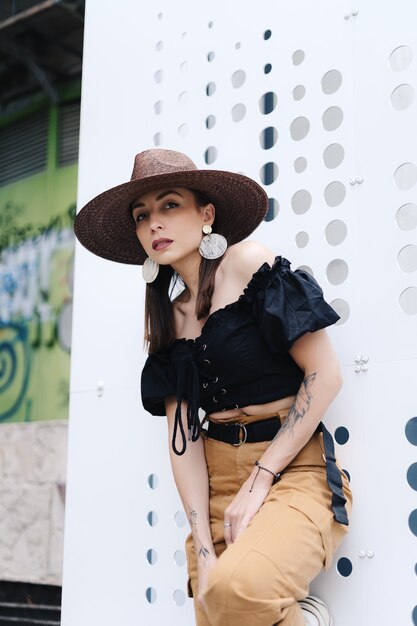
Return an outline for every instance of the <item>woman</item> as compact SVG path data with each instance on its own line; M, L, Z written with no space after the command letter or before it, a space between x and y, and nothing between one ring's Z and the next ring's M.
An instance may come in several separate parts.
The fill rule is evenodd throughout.
M332 622L326 607L317 597L307 597L310 580L328 566L347 529L351 498L348 480L335 461L333 440L321 420L342 385L339 365L325 329L340 318L326 302L316 281L304 270L291 271L289 262L256 241L243 241L265 217L269 201L263 189L249 177L224 171L199 170L184 153L154 148L137 154L131 180L96 197L77 214L74 230L82 244L96 254L118 262L142 264L146 283L145 338L150 352L142 373L142 398L145 410L168 418L171 463L176 484L192 529L186 543L190 595L194 597L197 626L305 626L328 626ZM184 288L174 299L176 279ZM199 409L206 413L201 425Z

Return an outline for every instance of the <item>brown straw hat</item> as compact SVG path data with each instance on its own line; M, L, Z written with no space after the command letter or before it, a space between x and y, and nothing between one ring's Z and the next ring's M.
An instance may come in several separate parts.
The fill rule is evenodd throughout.
M268 198L263 188L252 179L241 174L218 170L199 170L188 156L180 152L163 149L150 149L136 154L131 180L110 189L96 196L81 209L75 218L74 231L81 244L94 254L113 261L130 264L143 264L147 255L136 235L136 227L130 209L131 202L138 196L152 190L168 186L184 187L201 191L210 199L216 210L216 231L225 236L229 246L248 237L265 217L268 209Z

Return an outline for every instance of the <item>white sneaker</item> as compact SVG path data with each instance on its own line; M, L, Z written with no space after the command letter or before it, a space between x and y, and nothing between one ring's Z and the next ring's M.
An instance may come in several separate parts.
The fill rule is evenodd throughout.
M308 596L302 600L298 602L302 610L313 615L318 621L319 626L332 626L333 621L326 606L322 600L315 596Z

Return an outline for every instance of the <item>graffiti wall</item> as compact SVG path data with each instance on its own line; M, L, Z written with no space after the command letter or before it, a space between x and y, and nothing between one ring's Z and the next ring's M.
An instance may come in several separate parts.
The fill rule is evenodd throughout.
M13 422L68 419L68 408L71 330L74 239L72 227L74 217L77 179L77 165L45 172L0 188L0 422Z

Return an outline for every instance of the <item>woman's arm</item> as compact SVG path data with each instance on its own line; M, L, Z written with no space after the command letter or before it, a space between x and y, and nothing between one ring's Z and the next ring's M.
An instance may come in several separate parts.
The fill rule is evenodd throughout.
M173 433L175 411L177 402L175 397L171 396L165 400L166 411L168 419L168 426L170 458L174 479L188 519L193 537L198 568L199 584L199 597L205 583L206 575L211 567L216 562L216 557L210 532L209 513L209 492L207 466L204 451L204 443L201 435L197 441L188 441L185 453L179 456L174 453L171 445ZM185 432L187 432L186 421L186 415L187 403L182 402L182 416ZM182 443L178 441L177 446L181 447Z
M295 342L290 351L292 357L304 372L304 377L294 402L290 409L288 414L276 436L262 457L261 463L275 472L280 472L287 466L309 440L323 417L327 409L342 387L342 377L340 367L335 353L326 331L322 329L313 333L307 333Z
M276 436L259 460L260 464L278 474L287 466L310 439L329 406L338 393L342 385L341 371L337 358L326 331L322 329L312 333L306 333L295 342L290 350L290 354L304 372L304 378L288 414ZM263 503L271 487L273 476L267 472L254 467L253 471L225 512L225 519L233 525L225 529L225 538L227 543L232 543L247 525Z

